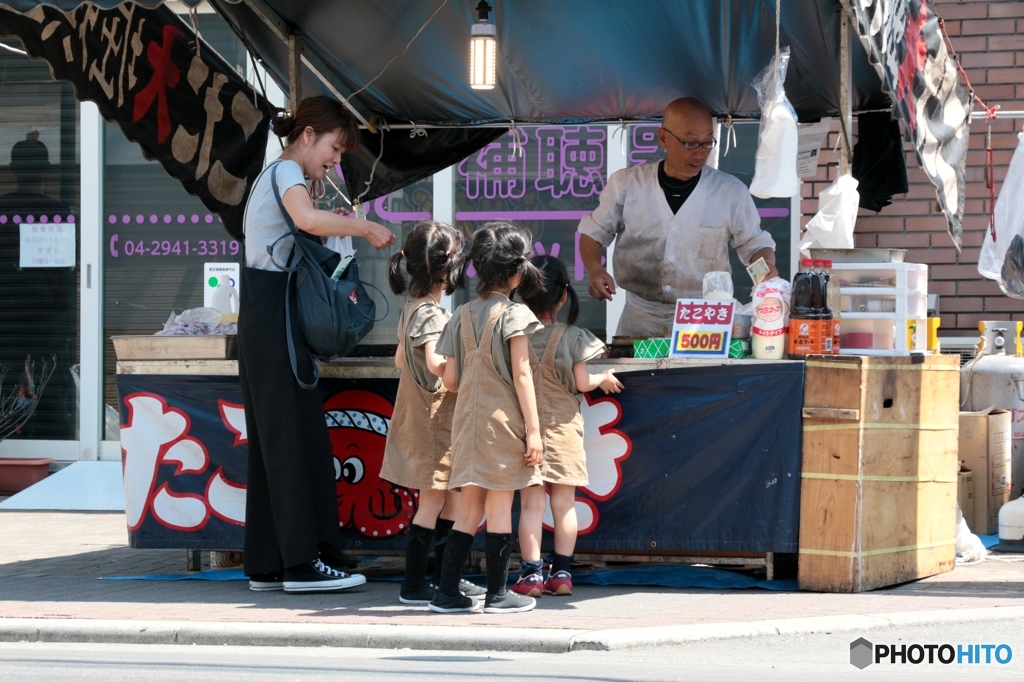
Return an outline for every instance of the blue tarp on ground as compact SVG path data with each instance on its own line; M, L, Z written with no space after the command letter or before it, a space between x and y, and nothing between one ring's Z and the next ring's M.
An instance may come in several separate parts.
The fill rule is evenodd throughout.
M653 565L649 566L579 572L573 574L573 585L628 586L642 586L676 588L736 589L758 588L776 591L794 591L798 589L796 579L768 581L756 579L744 574L713 567ZM183 580L222 581L241 581L246 579L241 569L225 569L221 570L209 570L191 574L169 574L101 577L100 580L178 581ZM485 576L466 576L482 583ZM396 582L402 578L386 578L387 582Z

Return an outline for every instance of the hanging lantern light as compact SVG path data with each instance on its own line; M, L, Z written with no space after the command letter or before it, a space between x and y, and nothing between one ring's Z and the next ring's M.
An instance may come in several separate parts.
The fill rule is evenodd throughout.
M470 54L470 84L472 89L493 89L496 84L496 26L488 20L488 14L492 8L485 0L481 0L477 7L479 19L472 27L471 31Z

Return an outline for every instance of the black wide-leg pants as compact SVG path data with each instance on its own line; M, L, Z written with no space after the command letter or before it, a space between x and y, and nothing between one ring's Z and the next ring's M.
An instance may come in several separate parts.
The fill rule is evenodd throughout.
M293 376L287 349L285 319L286 273L246 268L243 276L238 327L239 371L248 437L248 461L244 563L246 575L275 573L322 557L328 564L339 561L341 545L332 450L319 391L302 389ZM301 377L311 376L312 366L296 320L292 320Z

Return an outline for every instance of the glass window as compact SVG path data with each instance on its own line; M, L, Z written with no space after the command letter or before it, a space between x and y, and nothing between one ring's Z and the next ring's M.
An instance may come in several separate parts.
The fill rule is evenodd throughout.
M205 208L199 199L191 195L155 161L145 160L139 146L127 139L116 124L107 123L105 136L104 179L105 356L104 360L105 400L108 405L117 405L115 357L110 337L121 335L148 335L160 330L171 312L203 306L204 301L204 263L241 262L242 246L226 232L219 217ZM200 35L240 73L245 73L246 51L218 14L198 14Z
M0 252L0 396L7 397L15 390L20 404L27 406L38 396L34 414L8 438L19 439L73 440L77 438L77 396L73 368L79 357L79 318L78 273L80 235L77 218L79 211L79 108L71 85L52 81L47 65L11 50L0 49ZM44 365L53 370L47 385L39 385ZM5 38L2 43L20 52L22 46L16 39Z
M607 163L606 146L608 129L606 125L576 126L525 126L518 129L518 139L510 132L458 164L455 171L455 223L468 237L488 220L508 219L531 230L537 253L556 256L564 262L581 305L581 313L576 325L592 330L599 338L604 338L606 325L605 304L592 299L587 292L588 278L577 252L577 227L581 218L597 208L599 195L605 184ZM475 298L476 277L469 277L465 291L455 296L456 305Z

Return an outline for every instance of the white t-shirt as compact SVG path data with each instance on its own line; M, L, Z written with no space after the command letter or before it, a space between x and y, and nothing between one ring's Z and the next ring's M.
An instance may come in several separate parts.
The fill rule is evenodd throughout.
M246 266L262 270L277 271L281 269L273 264L275 259L281 265L286 264L292 250L292 237L284 238L275 246L273 260L267 249L280 237L290 232L289 226L279 207L274 194L271 175L276 173L278 187L282 197L291 187L306 184L300 165L293 161L283 160L275 162L266 168L254 184L245 208L244 227Z

